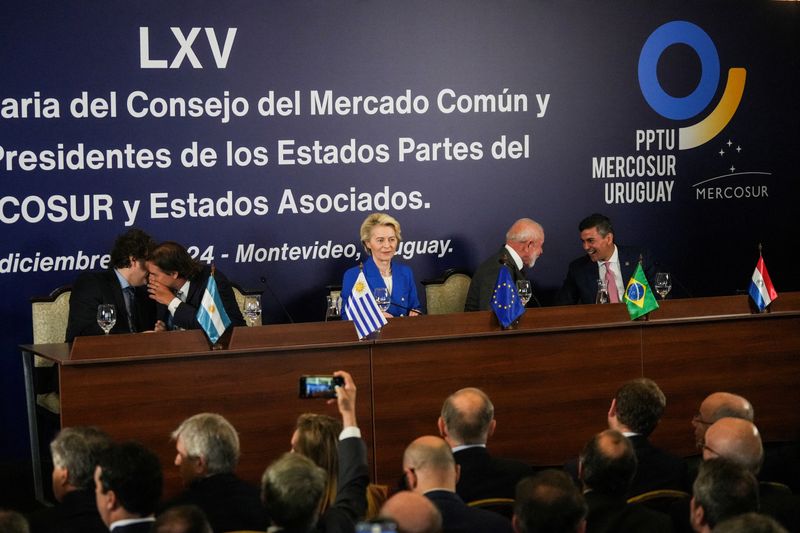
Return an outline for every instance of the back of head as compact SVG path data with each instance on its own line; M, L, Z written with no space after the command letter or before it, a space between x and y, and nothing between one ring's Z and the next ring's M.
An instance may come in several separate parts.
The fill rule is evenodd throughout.
M456 477L456 464L451 449L442 438L434 436L424 436L415 440L406 448L403 459L403 465L404 471L413 473L417 480L416 485L408 484L418 492L424 492L432 488L440 488L455 491Z
M322 498L327 476L323 469L317 466L307 457L294 453L285 453L268 467L262 477L262 498L268 514L275 525L294 531L312 531L318 518L319 505Z
M710 426L706 432L703 453L704 458L722 457L743 467L755 474L759 472L763 459L763 447L759 431L753 423L743 419L727 417L719 420Z
M138 443L132 442L113 444L99 455L98 465L101 469L99 479L103 493L113 490L120 505L130 513L140 516L147 516L153 514L161 496L163 479L160 462L154 453Z
M143 260L147 259L155 244L152 238L146 233L140 229L132 228L123 234L118 236L114 244L110 254L110 263L113 268L125 268L131 266L130 259L132 257L138 260Z
M581 523L587 516L588 510L585 500L571 479L565 472L557 470L545 470L532 477L523 479L517 484L514 511L514 521L521 533L571 533L579 531Z
M29 526L25 517L16 511L0 509L0 532L5 533L29 533L30 531Z
M580 456L580 470L581 478L586 487L603 494L619 497L624 497L636 472L637 460L631 443L626 437L616 430L606 430L592 437L585 446Z
M632 431L648 437L657 426L666 406L666 397L655 382L646 378L641 378L626 382L617 392L615 397L618 420Z
M788 533L786 529L772 517L752 512L733 517L723 521L714 528L714 533Z
M158 516L153 526L152 533L214 533L204 512L198 507L194 505L182 505L180 506L170 507Z
M67 469L68 475L68 482L77 489L91 489L95 486L93 477L99 454L111 444L111 439L106 433L95 427L77 426L62 429L50 445L54 467Z
M380 512L380 517L394 521L397 525L397 533L439 533L442 529L442 518L439 511L430 499L422 495L409 491L400 491L385 502Z
M336 494L339 463L338 458L338 441L342 428L342 421L329 416L310 413L306 413L299 416L296 425L297 437L294 451L308 457L318 466L324 469L327 475L326 492L327 504L332 504L335 499Z
M699 469L698 475L693 485L693 495L695 504L702 507L704 511L704 520L710 528L714 528L719 522L742 513L758 510L759 503L758 496L758 482L753 474L741 466L723 459L712 459L702 463Z
M712 423L722 418L728 417L739 418L753 422L754 420L754 410L752 404L745 398L739 395L727 392L715 392L706 397L701 405L700 410L701 417L708 422Z
M147 259L167 274L178 273L178 276L185 279L191 279L200 271L201 267L189 254L187 250L179 243L171 241L166 241L157 245L151 252Z
M199 413L185 420L181 424L172 434L173 439L181 439L189 457L198 458L203 457L206 463L208 475L233 472L238 462L240 451L239 437L234 427L221 415L213 413Z
M441 416L447 430L449 438L460 445L485 444L487 440L491 424L494 417L494 407L488 396L478 388L465 388L454 393L445 400L441 412Z
M595 213L580 221L579 226L579 232L582 232L588 229L597 228L597 232L603 237L610 233L615 233L610 219L602 214Z

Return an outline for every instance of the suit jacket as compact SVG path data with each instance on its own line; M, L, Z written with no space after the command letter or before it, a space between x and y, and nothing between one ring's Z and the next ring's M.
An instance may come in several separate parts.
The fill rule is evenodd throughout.
M442 515L443 533L499 533L512 532L511 522L499 514L489 511L470 507L455 493L443 490L434 490L423 494L434 503Z
M663 513L649 509L639 504L627 504L625 496L617 497L600 494L594 491L588 491L584 495L588 507L587 526L586 533L616 533L620 532L631 533L672 533L672 522L669 516Z
M516 485L518 481L535 473L532 467L519 461L491 456L485 447L471 447L454 453L455 462L461 467L461 474L456 487L457 494L466 502L489 498L514 498Z
M628 493L629 497L653 490L664 489L680 490L691 493L686 462L683 458L670 454L652 445L647 438L641 435L634 435L629 438L633 446L638 462L637 470Z
M184 329L202 329L196 318L197 311L200 307L207 283L211 273L211 268L204 265L200 272L190 280L189 292L184 301L178 306L172 319L174 326ZM226 312L231 321L231 326L244 326L245 322L228 279L220 270L216 269L214 275L220 297ZM158 319L168 323L169 311L166 305L158 304Z
M568 268L568 272L561 288L556 296L555 305L585 304L595 304L597 289L597 281L599 277L599 264L591 260L585 253L583 256L571 262ZM633 273L641 255L644 272L651 287L653 282L656 270L651 254L648 250L635 247L628 247L617 245L618 255L621 268L621 277L625 286ZM622 294L619 299L622 301Z
M337 494L333 505L325 511L318 522L317 531L327 533L340 533L353 532L357 521L363 517L367 509L367 502L366 493L369 482L369 471L367 460L365 442L360 438L352 437L339 441L338 446L339 470L337 484Z
M515 282L519 280L526 279L522 271L518 269L515 262L504 245L503 245L498 251L479 266L472 278L468 291L465 304L465 311L474 311L489 310L493 292L496 284L501 265L500 260L505 258L506 265L510 272L512 278Z
M392 278L391 304L387 312L394 316L407 316L411 310L421 310L421 305L418 297L415 280L411 268L397 261L393 260L391 264ZM386 286L378 268L370 256L363 263L364 274L370 289ZM342 300L342 310L346 309L346 304L351 294L354 285L359 273L359 267L352 267L345 272L342 284L341 296Z
M54 507L44 508L33 513L28 518L31 533L107 533L108 529L99 515L96 504L94 489L74 490L64 495L63 500Z
M197 506L204 511L214 531L255 530L265 531L269 521L261 502L259 489L241 480L234 473L221 473L193 481L187 489L175 499L167 504L165 508L174 506L191 504Z
M65 338L67 342L72 342L76 336L95 335L100 335L104 333L96 321L98 304L115 304L117 320L110 333L130 333L127 310L122 290L115 271L111 270L99 272L88 272L80 275L73 286L70 298L68 323ZM137 331L146 331L154 329L156 319L155 302L149 298L145 287L135 287L135 310L134 323Z

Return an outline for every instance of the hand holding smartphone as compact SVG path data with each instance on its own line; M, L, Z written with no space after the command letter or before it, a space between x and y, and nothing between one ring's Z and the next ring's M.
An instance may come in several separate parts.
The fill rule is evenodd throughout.
M299 378L299 397L303 399L312 399L316 398L329 399L336 398L335 386L344 386L344 378L339 376L323 375L304 375Z

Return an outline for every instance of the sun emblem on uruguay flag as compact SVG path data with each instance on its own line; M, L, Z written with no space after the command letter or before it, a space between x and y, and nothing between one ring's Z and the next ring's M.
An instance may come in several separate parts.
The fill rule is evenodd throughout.
M362 293L364 292L366 287L364 282L360 281L359 281L355 284L354 289L356 293Z
M645 290L644 286L638 282L632 282L627 290L627 295L629 300L636 302L644 298Z

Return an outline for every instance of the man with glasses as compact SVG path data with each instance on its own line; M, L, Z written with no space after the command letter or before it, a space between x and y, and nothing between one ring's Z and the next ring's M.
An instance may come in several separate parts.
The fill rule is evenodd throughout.
M705 442L705 435L708 428L718 420L725 417L730 417L742 419L753 422L754 418L754 411L752 406L748 400L741 396L726 392L714 392L705 398L701 404L698 413L692 418L692 424L694 428L696 445L698 450L702 450Z

